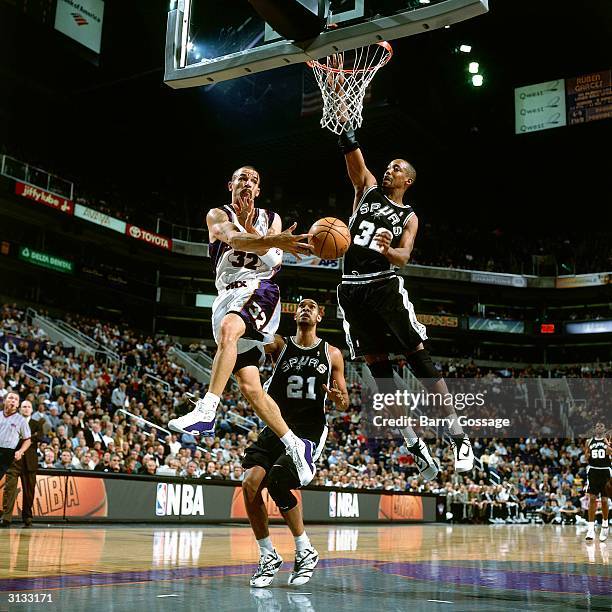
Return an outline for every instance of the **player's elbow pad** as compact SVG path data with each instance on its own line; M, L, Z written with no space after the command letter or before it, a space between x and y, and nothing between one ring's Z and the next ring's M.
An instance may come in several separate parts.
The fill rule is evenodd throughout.
M274 268L282 263L283 251L278 248L271 248L264 254L259 256L260 260L270 268Z
M343 131L339 138L339 146L343 154L345 155L360 148L360 146L356 138L354 130L350 129L347 131Z

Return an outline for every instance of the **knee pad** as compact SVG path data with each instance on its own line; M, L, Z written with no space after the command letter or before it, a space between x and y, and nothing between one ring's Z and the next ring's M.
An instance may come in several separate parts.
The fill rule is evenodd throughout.
M431 357L426 349L422 349L407 356L406 360L410 367L414 375L418 379L430 379L432 384L436 382L442 378L441 374L435 367L432 361Z
M281 512L287 512L294 508L297 504L297 500L291 491L291 487L299 486L299 481L296 486L295 479L287 468L276 465L273 466L268 475L268 492L278 507Z

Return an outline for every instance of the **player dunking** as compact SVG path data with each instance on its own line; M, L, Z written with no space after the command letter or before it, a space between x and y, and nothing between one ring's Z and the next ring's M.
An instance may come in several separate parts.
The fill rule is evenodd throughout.
M273 343L266 346L266 352L271 353L275 365L273 373L265 386L269 394L280 405L282 416L298 437L312 441L315 448L313 461L321 455L327 435L325 412L325 395L343 411L348 405L348 396L344 376L344 363L341 351L316 336L317 324L322 320L318 305L312 298L300 301L295 317L297 329L295 337L284 338L277 335ZM260 558L257 570L249 582L254 587L268 587L284 562L273 546L269 536L267 511L261 494L262 488L266 487L282 514L295 539L296 549L294 568L288 580L290 585L302 585L309 581L319 557L305 533L301 509L291 491L301 486L294 463L286 453L280 438L268 428L263 428L256 443L247 448L242 462L245 469L243 492L247 513L260 549Z
M343 314L345 335L353 359L363 356L378 385L392 386L393 370L389 357L390 353L403 353L414 375L433 393L448 394L447 385L434 366L422 342L427 339L425 326L418 321L404 285L403 279L395 272L407 263L412 251L418 228L418 219L412 207L403 203L404 194L414 184L416 173L412 165L402 159L396 159L389 163L380 186L367 167L353 129L342 133L339 143L344 154L349 177L355 189L353 211L349 224L352 242L344 257L342 282L338 287L338 302ZM456 472L470 471L475 463L470 441L459 426L454 408L448 407L448 416L453 420L450 429ZM426 445L410 428L403 428L402 434L420 472L425 479L433 479L439 470Z
M585 445L585 456L588 462L587 471L587 491L589 495L588 524L586 540L591 541L595 536L595 529L594 525L597 502L597 498L601 495L602 517L602 526L599 538L602 542L608 538L609 525L608 520L609 514L608 498L606 492L606 486L612 475L612 444L605 436L605 424L600 422L595 425L594 437L588 440Z
M292 235L296 224L282 232L280 216L271 211L255 208L254 203L260 192L260 178L256 168L244 166L235 171L228 185L232 197L230 205L211 209L206 216L210 239L209 250L216 279L216 287L219 293L212 307L213 334L218 347L213 363L209 388L204 398L198 400L194 410L182 417L170 420L169 426L171 430L198 435L214 435L216 411L222 393L233 370L242 393L258 415L281 440L296 466L301 482L309 482L314 475L313 442L300 440L289 429L282 417L278 406L262 389L258 365L263 358L263 345L272 341L279 323L280 311L279 289L272 279L281 266L283 250L297 255L311 252L312 247L303 241L308 235Z

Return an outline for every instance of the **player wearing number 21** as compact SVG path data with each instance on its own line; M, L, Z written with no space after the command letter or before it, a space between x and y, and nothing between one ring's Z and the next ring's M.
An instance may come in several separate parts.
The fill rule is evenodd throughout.
M260 192L260 177L258 171L249 165L237 168L228 184L231 200L231 204L209 210L206 218L209 234L209 251L219 293L212 307L213 335L218 347L213 363L208 393L197 401L194 411L168 422L171 430L198 435L214 435L218 402L233 371L242 393L256 413L282 441L295 464L301 482L310 481L314 472L308 441L302 441L292 433L281 415L278 405L263 391L260 380L259 365L265 357L263 346L273 340L280 320L280 302L279 287L271 280L281 267L283 250L298 256L311 253L313 247L307 243L308 234L293 235L295 224L281 232L281 218L272 211L256 208L254 203Z
M325 407L326 399L335 403L338 409L345 410L350 404L344 376L344 362L340 350L317 337L317 326L322 319L318 303L307 297L299 303L295 318L297 328L295 337L276 336L273 342L266 346L266 352L272 355L274 366L273 374L266 382L266 391L278 402L283 416L294 432L303 439L311 441L314 449L313 459L317 460L323 451L328 431L326 424ZM320 556L305 533L301 508L291 490L303 485L298 476L295 464L283 450L283 444L269 428L264 428L256 442L247 447L243 460L244 473L243 488L245 504L249 519L260 549L260 559L258 567L250 582L253 587L268 587L284 562L271 543L268 527L268 515L261 491L265 487L282 514L295 539L296 551L294 567L288 581L290 585L299 586L309 581Z

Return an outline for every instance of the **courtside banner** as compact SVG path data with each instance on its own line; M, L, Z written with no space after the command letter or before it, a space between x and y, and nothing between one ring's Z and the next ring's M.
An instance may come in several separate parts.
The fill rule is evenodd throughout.
M172 239L166 237L144 229L134 225L127 224L126 234L130 237L144 242L151 245L167 250L172 250Z
M125 234L127 225L125 221L120 220L93 209L87 207L77 203L74 208L74 216L120 233Z
M20 181L16 181L15 188L15 194L21 196L59 211L65 214L72 215L74 211L74 203L70 200L58 195L54 194Z
M38 474L33 509L34 519L39 522L68 521L171 522L181 521L190 522L244 522L248 520L240 483L221 483L211 480L172 478L155 478L74 471L43 470ZM294 492L303 509L306 522L346 523L363 521L374 522L434 522L436 518L436 497L400 493L343 489L339 490L304 489ZM271 520L282 521L282 516L265 489L263 496ZM21 488L19 488L13 514L14 519L21 516L22 502ZM0 504L3 499L5 480L0 482Z
M556 288L571 288L595 286L610 284L612 284L612 273L610 272L602 273L586 274L571 276L565 276L557 277L555 284Z
M304 255L299 259L295 256L289 253L283 253L283 265L302 267L320 267L328 269L339 269L340 265L340 260L325 260L312 255Z

